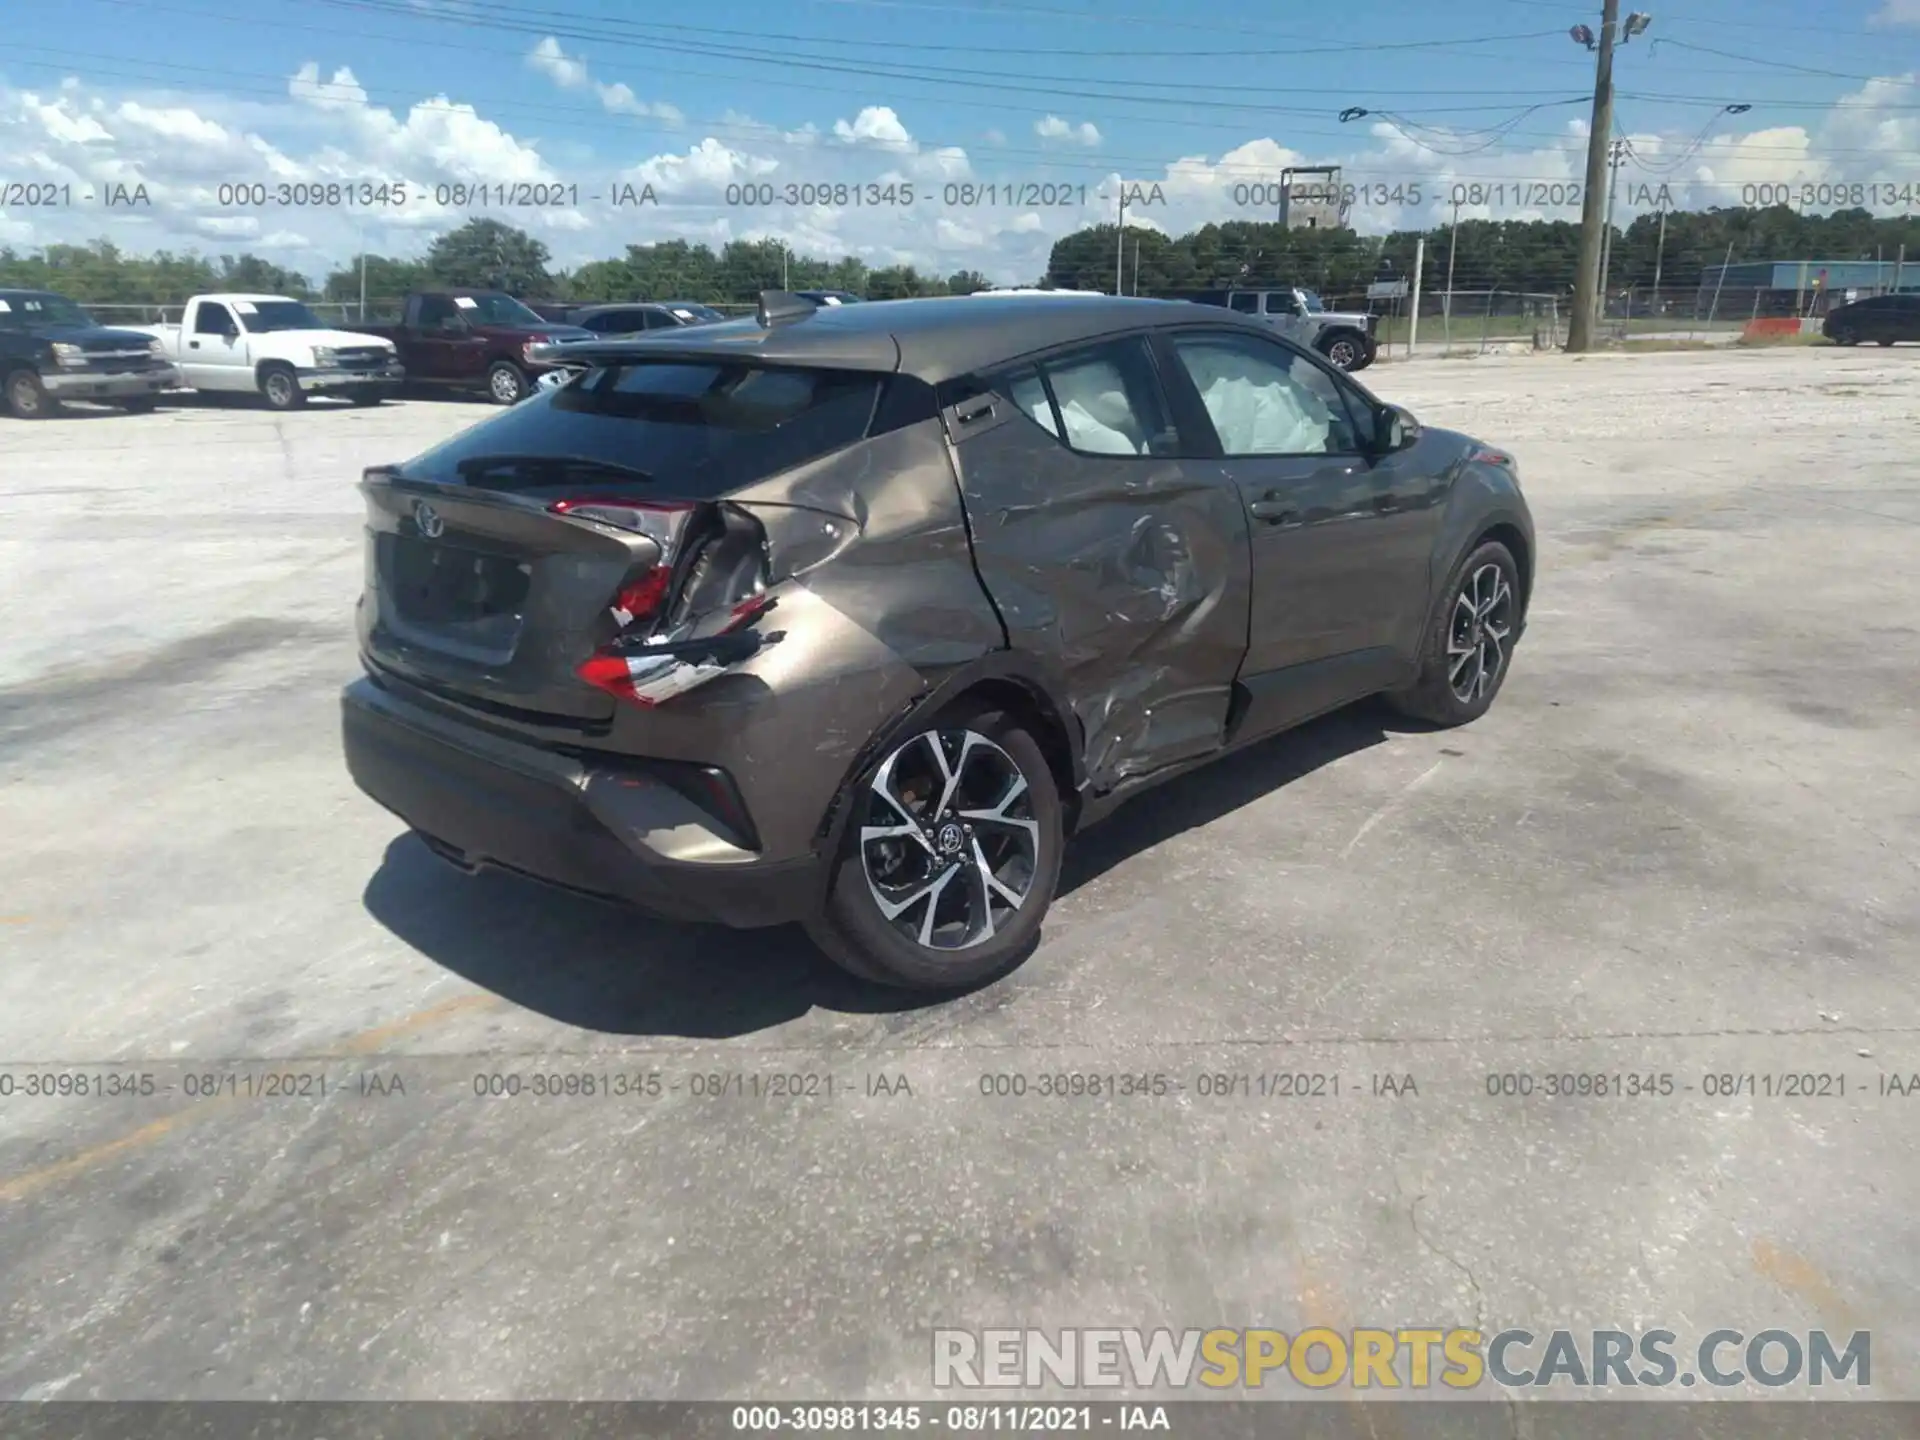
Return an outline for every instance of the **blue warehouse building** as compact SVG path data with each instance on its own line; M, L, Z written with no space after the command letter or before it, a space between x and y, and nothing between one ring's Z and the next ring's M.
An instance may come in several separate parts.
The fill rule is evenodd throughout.
M1762 316L1822 314L1831 306L1870 295L1895 292L1920 293L1920 258L1909 260L1849 260L1751 261L1703 268L1697 302L1704 314L1718 292L1718 313L1729 317L1751 314Z

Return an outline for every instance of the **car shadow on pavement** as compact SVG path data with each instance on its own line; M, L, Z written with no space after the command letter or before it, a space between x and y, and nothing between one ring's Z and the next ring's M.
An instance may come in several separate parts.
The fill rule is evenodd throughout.
M854 979L829 962L796 926L748 932L676 923L550 889L497 871L468 876L434 856L415 836L395 838L362 895L368 915L430 960L517 1005L564 1024L611 1035L729 1038L753 1034L819 1009L846 1014L885 1015L945 1004L955 998L895 990ZM1383 742L1391 732L1421 728L1369 703L1343 710L1156 788L1150 805L1127 805L1068 846L1059 893L1064 895L1184 831L1204 826L1328 764Z

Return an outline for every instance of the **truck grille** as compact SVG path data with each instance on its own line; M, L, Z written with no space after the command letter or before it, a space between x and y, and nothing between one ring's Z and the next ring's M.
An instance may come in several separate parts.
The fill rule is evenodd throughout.
M349 370L378 370L384 368L390 357L386 349L361 347L337 350L337 363L341 368Z
M148 349L122 349L89 351L86 355L86 368L90 373L115 374L139 372L157 368L164 362Z

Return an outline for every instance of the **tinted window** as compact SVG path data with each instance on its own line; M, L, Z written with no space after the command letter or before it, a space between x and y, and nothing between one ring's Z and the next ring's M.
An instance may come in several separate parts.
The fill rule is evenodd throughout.
M303 303L291 301L249 302L242 308L249 331L255 333L308 329L325 329L330 327Z
M0 296L0 328L24 329L30 323L86 326L95 323L83 308L66 297L52 294L16 294Z
M1290 292L1268 292L1264 298L1265 313L1272 315L1291 315L1295 313L1294 300Z
M1282 347L1236 336L1184 335L1172 337L1174 351L1196 388L1227 456L1352 454L1360 452L1359 438L1337 384L1312 362Z
M1259 298L1257 294L1245 292L1233 293L1229 298L1229 308L1237 312L1249 314L1257 314Z
M456 297L453 303L475 324L512 327L538 328L544 323L541 317L521 302L503 293L493 292L475 292Z
M1137 456L1163 452L1172 433L1165 401L1145 342L1137 336L1043 362L1040 368L1053 398L1068 446L1078 451L1095 454Z
M465 431L404 465L405 475L458 484L460 461L487 455L576 456L643 469L663 498L711 498L853 444L867 433L883 377L863 373L762 367L739 363L654 363L600 367L566 388L543 393Z
M224 305L202 302L198 307L195 318L194 333L205 335L222 335L235 328L233 319Z
M422 298L419 305L417 323L424 328L441 327L453 320L458 312L451 297L440 295L430 295Z
M1037 370L1027 370L1004 380L999 387L1009 400L1030 419L1041 426L1057 439L1060 434L1059 426L1046 388Z

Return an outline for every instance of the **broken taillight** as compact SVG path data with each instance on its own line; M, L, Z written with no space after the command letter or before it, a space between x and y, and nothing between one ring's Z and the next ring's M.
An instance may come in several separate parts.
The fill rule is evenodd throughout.
M658 547L658 557L644 572L625 581L608 607L617 625L623 630L639 621L655 618L669 593L680 540L695 506L689 501L642 502L620 497L582 497L557 500L548 505L549 512L647 537Z

